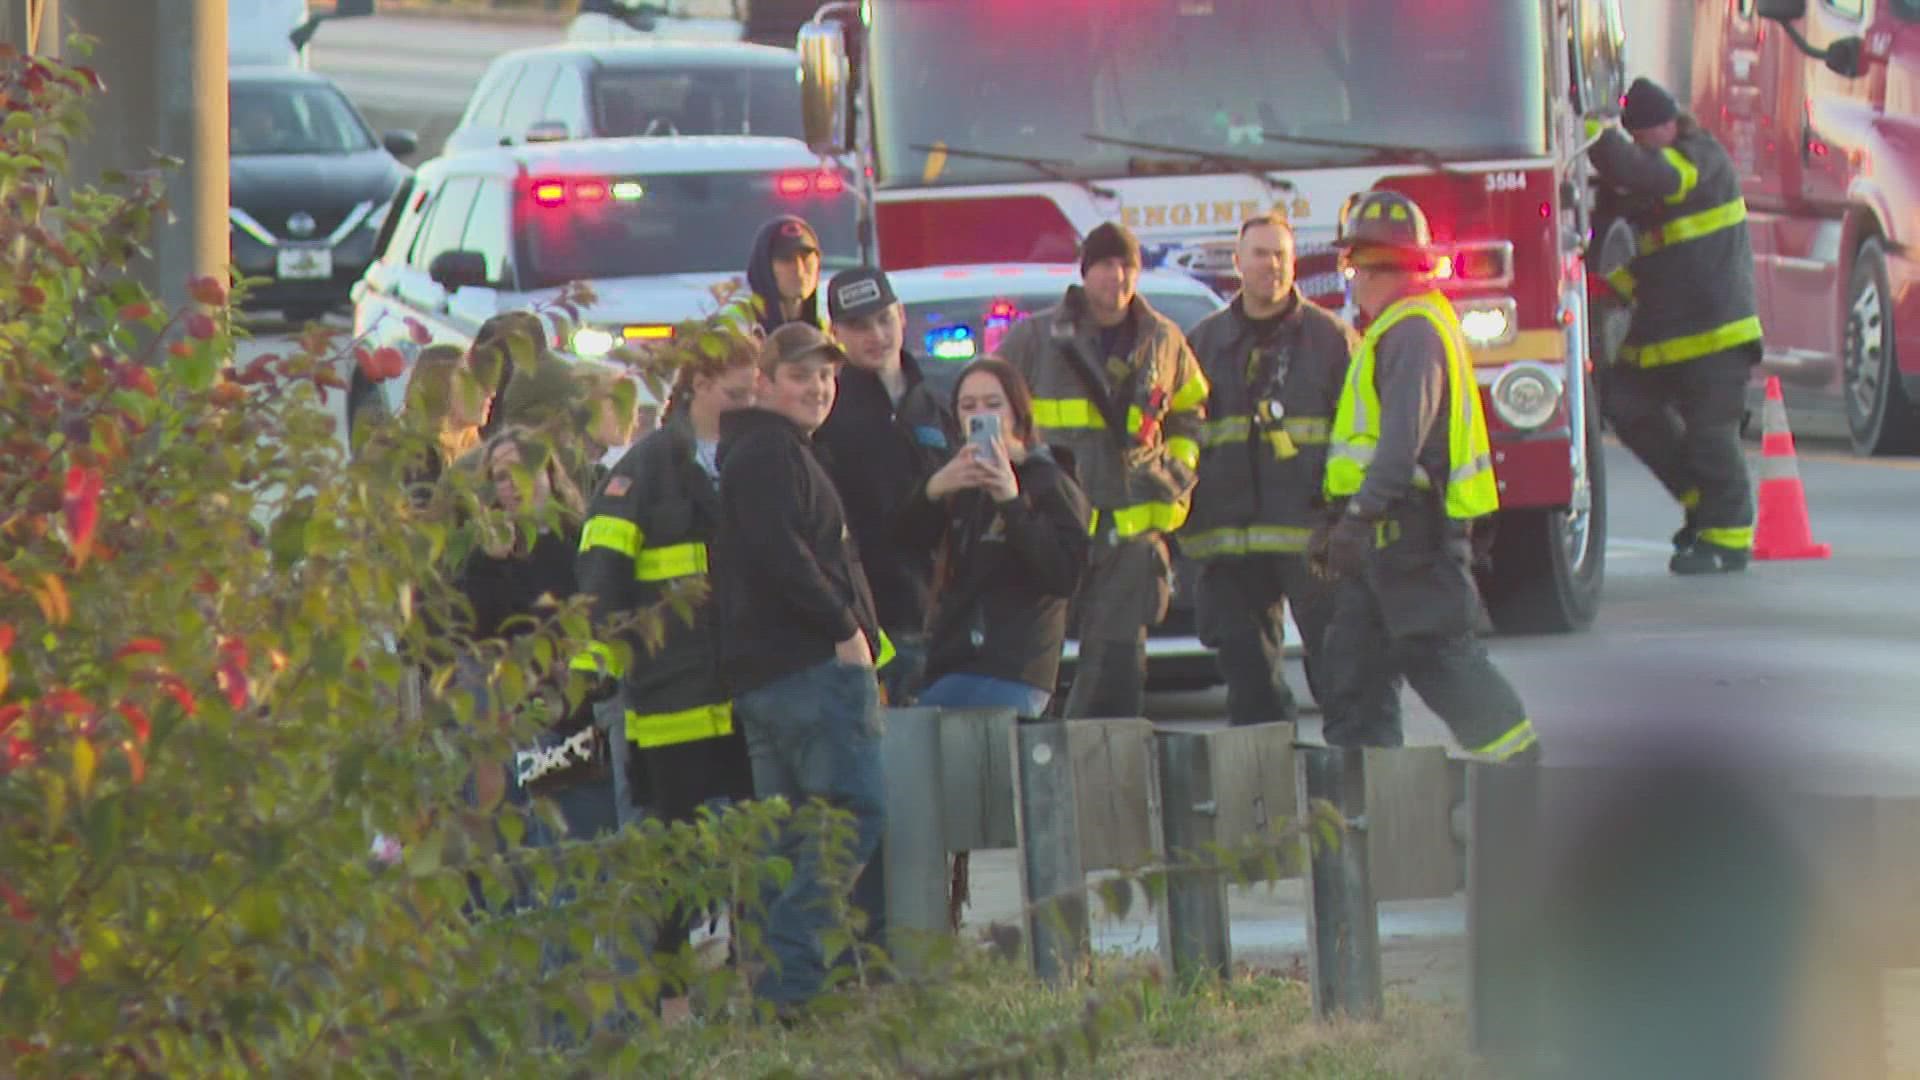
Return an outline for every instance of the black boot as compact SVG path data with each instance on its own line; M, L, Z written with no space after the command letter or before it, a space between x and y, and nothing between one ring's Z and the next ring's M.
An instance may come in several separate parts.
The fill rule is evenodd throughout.
M1697 539L1684 549L1676 552L1669 562L1670 572L1677 575L1697 575L1738 572L1746 570L1750 560L1750 551L1732 548Z

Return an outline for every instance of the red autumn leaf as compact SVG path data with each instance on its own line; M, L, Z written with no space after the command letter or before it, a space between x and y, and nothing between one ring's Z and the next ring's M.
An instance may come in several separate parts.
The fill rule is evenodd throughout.
M70 545L77 553L83 552L90 546L98 516L98 501L104 483L97 469L75 465L67 471L63 501L63 507Z
M123 700L115 708L128 723L140 743L144 744L150 738L151 723L148 714L136 704Z
M48 714L63 714L73 716L89 714L93 711L92 703L84 696L69 688L56 688L42 697L38 704L41 710Z
M210 390L209 397L213 404L223 407L232 406L244 400L246 393L244 389L232 382L222 382Z
M197 579L193 587L195 592L205 595L211 595L219 591L219 583L210 573L203 571Z
M186 359L192 357L195 351L193 346L185 341L174 341L168 345L168 354L177 359Z
M201 312L193 312L186 317L184 324L187 333L193 338L204 341L214 337L218 329L217 325L211 317Z
M37 312L43 307L46 301L45 291L35 285L29 284L20 288L19 295L22 306L29 312Z
M432 333L423 323L416 319L409 317L404 320L404 324L408 332L410 340L414 343L420 345L430 344L432 340Z
M121 647L111 656L115 661L122 660L135 655L156 655L164 653L165 645L158 638L144 637L134 639Z
M33 911L23 898L4 882L0 880L0 900L4 900L10 915L16 922L29 922L33 917Z
M135 744L129 740L123 740L120 747L128 760L132 782L137 784L143 781L146 767L143 756Z
M225 304L227 297L226 287L216 278L210 275L196 277L190 280L188 287L189 294L194 300L212 307L218 307Z
M400 376L406 369L406 358L396 347L387 346L376 350L373 359L379 371L382 381Z
M18 703L0 707L0 732L4 732L9 727L25 712L25 705Z
M121 389L136 390L150 397L157 396L157 389L149 372L145 367L137 364L127 364L118 368L115 373L115 381Z
M139 321L149 318L153 312L151 305L145 302L134 302L121 307L118 312L119 321L130 322Z
M8 739L5 760L8 772L29 764L37 760L37 752L32 742L18 736L13 736Z
M247 673L248 655L244 642L234 638L227 638L220 643L219 650L220 657L216 673L216 681L226 697L230 707L236 710L243 708L248 703L250 686Z
M54 947L50 948L49 957L56 986L65 986L74 981L79 973L79 959L77 950Z
M4 654L10 650L15 640L15 631L10 623L0 623L0 654Z
M186 715L191 716L197 712L197 701L194 695L178 677L170 675L160 675L156 680L162 691L172 698Z

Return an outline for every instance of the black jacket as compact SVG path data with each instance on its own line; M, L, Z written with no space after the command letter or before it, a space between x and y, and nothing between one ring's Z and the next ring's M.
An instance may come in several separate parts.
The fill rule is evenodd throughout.
M712 576L723 635L722 657L730 688L735 696L833 658L837 643L863 631L877 660L880 650L879 623L843 506L828 474L815 457L809 437L783 415L754 407L730 412L722 419L720 507L721 520Z
M1359 337L1339 318L1294 290L1290 308L1278 318L1269 338L1245 314L1241 298L1197 323L1188 337L1210 386L1197 481L1190 517L1177 538L1182 553L1195 559L1254 554L1291 554L1304 552L1309 531L1317 519L1332 419Z
M815 445L843 501L874 598L881 625L891 632L919 632L927 621L933 565L931 551L900 546L893 537L893 518L918 485L948 461L955 447L954 425L946 407L925 380L913 355L902 352L902 368L907 385L897 409L878 376L849 364L841 365L836 403L827 421L814 436Z
M467 599L475 612L471 636L476 640L517 637L532 630L532 624L525 620L511 627L505 625L517 615L543 619L552 614L535 606L542 595L551 594L555 600L564 602L578 591L574 569L575 536L543 530L530 552L497 558L477 547L469 556L455 580L455 586Z
M718 530L720 513L717 487L695 459L695 442L689 425L676 419L644 438L619 460L590 506L577 566L581 589L592 596L596 628L617 617L659 604L669 589L687 581L709 578L710 546ZM720 668L718 626L711 597L693 607L691 621L666 613L664 633L652 651L635 631L623 638L634 658L624 674L628 708L640 717L671 714L728 700Z
M783 215L766 223L757 234L748 260L747 281L749 288L761 304L759 319L762 329L769 333L791 320L782 317L779 291L772 267L771 245L781 225L791 221L803 220L796 217ZM817 287L802 303L799 319L824 330L828 325Z
M1088 558L1091 506L1077 483L1041 447L1015 468L1021 494L1005 507L992 502L985 492L966 490L935 503L928 499L923 481L903 507L895 525L901 546L924 550L943 549L943 571L930 625L926 682L947 674L973 674L1014 681L1050 691L1055 687L1068 618L1068 607Z

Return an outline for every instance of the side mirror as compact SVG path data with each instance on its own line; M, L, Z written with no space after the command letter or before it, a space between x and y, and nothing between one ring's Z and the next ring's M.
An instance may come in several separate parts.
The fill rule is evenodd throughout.
M1755 11L1762 18L1781 22L1798 20L1804 16L1806 7L1805 0L1756 0Z
M397 158L403 158L415 153L420 148L417 133L409 130L395 130L382 133L382 144L386 151Z
M336 0L335 9L330 15L334 18L363 17L375 15L375 0Z
M531 125L524 136L524 141L529 144L567 141L570 137L570 133L564 121L544 120Z
M1856 78L1865 71L1866 62L1863 40L1856 36L1835 40L1824 50L1815 47L1791 24L1805 16L1806 0L1756 0L1755 11L1763 18L1777 22L1787 36L1804 55L1822 61L1828 69L1845 78Z
M429 277L451 293L465 287L483 287L488 284L485 258L481 253L469 250L453 250L444 252L434 258L429 265Z
M1863 50L1865 45L1860 37L1852 36L1830 42L1824 58L1825 65L1834 73L1849 79L1858 77L1863 73L1865 66Z
M803 128L808 146L817 153L831 155L844 154L852 148L847 129L849 66L843 30L836 23L809 23L800 29L796 43L801 63L801 88Z

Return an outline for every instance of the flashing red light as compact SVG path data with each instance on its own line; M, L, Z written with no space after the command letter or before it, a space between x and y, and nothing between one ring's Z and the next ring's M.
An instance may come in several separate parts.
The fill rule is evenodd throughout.
M609 192L607 184L601 181L591 180L576 183L573 188L573 195L576 200L583 202L602 202L608 198Z
M1019 308L1010 300L996 300L989 305L986 315L988 320L999 320L1012 321L1020 315Z
M1550 203L1543 201L1538 205L1538 213L1542 220L1547 220L1551 218L1552 214L1552 208Z
M566 185L559 181L541 181L534 184L532 190L534 201L540 206L550 208L562 206L566 200Z
M814 181L814 189L816 193L824 195L841 194L845 189L845 184L841 177L835 173L822 171Z
M847 189L844 179L835 172L823 170L815 173L800 172L779 174L775 181L776 191L783 197L798 197L810 194L829 196L841 194Z
M776 188L779 193L784 196L794 197L806 194L811 186L808 177L804 174L783 174L776 179Z

